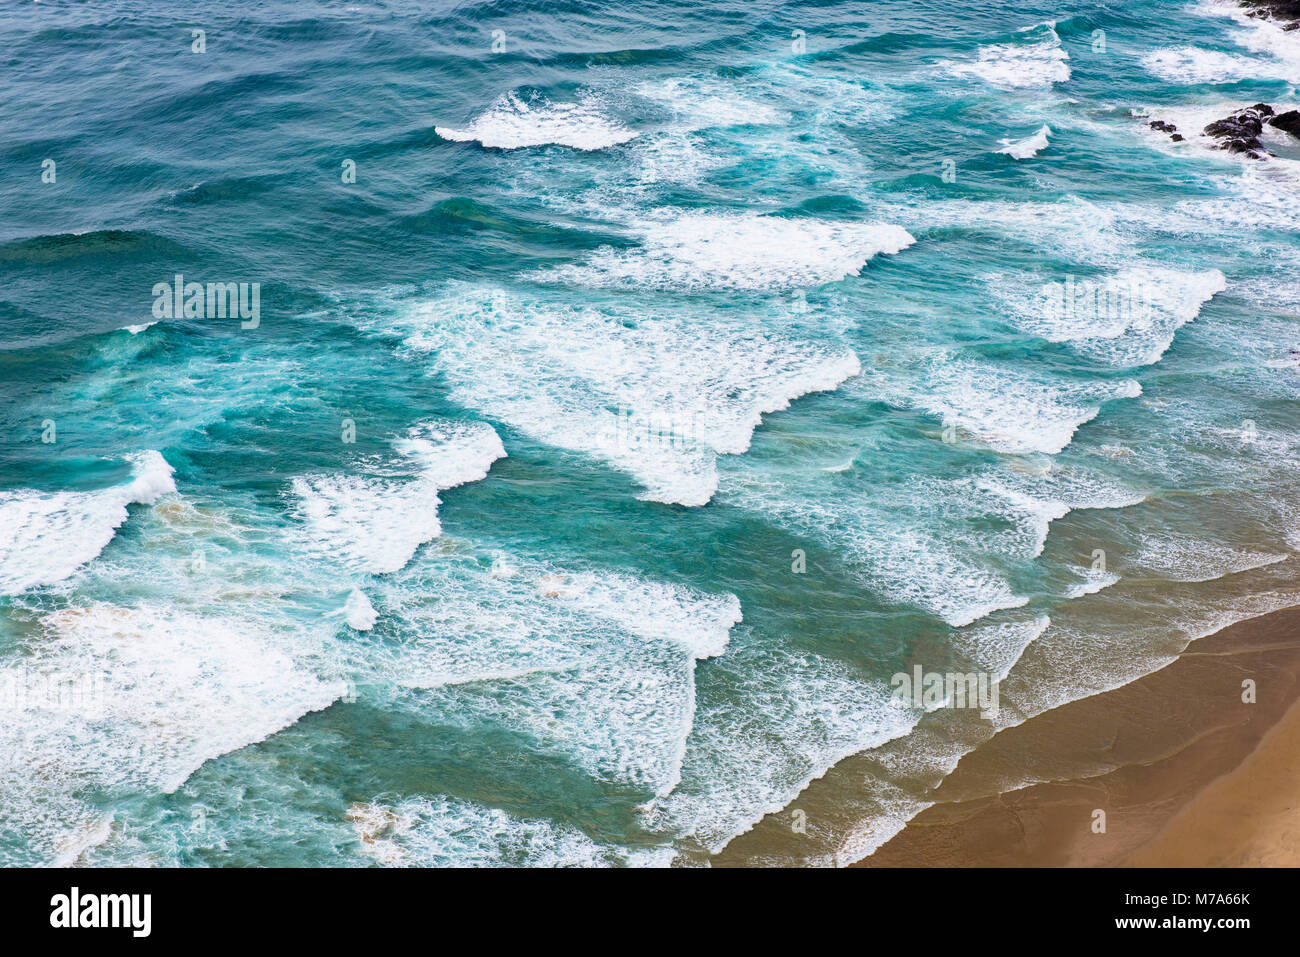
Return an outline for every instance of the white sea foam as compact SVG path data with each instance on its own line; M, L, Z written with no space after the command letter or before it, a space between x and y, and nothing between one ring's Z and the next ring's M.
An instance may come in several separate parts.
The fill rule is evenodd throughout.
M989 556L1025 561L1037 558L1044 550L1052 523L1076 509L1121 508L1141 502L1142 495L1079 473L1054 471L1040 477L993 471L975 477L940 480L919 478L870 503L850 499L828 507L838 518L823 514L823 507L808 511L821 527L834 529L830 537L848 544L850 557L869 570L872 584L886 599L925 609L955 627L966 626L997 611L1025 606L1029 599L1016 593ZM925 523L917 522L923 502Z
M546 867L668 866L676 854L671 848L626 849L598 843L574 827L544 820L519 818L496 808L449 798L410 798L391 805L380 800L351 806L347 814L364 854L382 865L392 867Z
M1010 460L1008 465L966 477L939 479L919 475L902 482L854 481L851 476L803 469L795 461L782 478L770 468L738 475L724 491L724 501L761 513L767 519L823 540L860 573L868 587L889 602L921 608L953 626L964 626L1000 610L1021 607L1029 601L1009 584L1001 561L1029 561L1042 554L1052 522L1075 509L1119 509L1142 502L1143 494L1090 471L1046 462L1043 471L1025 472L1021 460Z
M644 81L631 87L631 93L651 101L668 110L673 115L668 127L677 132L755 126L787 126L795 120L785 107L792 100L815 107L817 119L856 126L888 119L893 115L893 101L888 91L865 86L860 79L836 77L821 66L807 67L793 60L769 64L742 85L716 76L705 75L683 76Z
M706 504L717 487L716 456L743 454L764 414L786 408L793 399L808 393L833 389L860 369L857 357L845 350L802 344L760 332L732 333L716 326L530 300L496 291L457 287L450 297L418 306L399 318L410 348L436 355L437 369L451 385L454 399L545 442L603 458L641 481L650 500L688 505Z
M1052 22L1021 30L1023 37L1014 42L981 46L974 60L957 61L949 60L941 63L953 75L972 76L999 87L1012 89L1049 87L1053 84L1070 80L1069 55L1062 47Z
M634 155L637 166L637 186L646 188L661 184L696 184L707 172L725 165L724 160L698 143L691 133L663 133L641 139L635 147ZM609 204L602 204L600 211L607 217L610 213Z
M966 435L1001 452L1055 454L1067 447L1079 427L1097 416L1106 401L1139 396L1142 390L1136 381L1077 383L1041 378L1028 372L977 360L944 355L933 358L905 388L907 393L899 398L905 403L928 412L957 430L956 438Z
M129 504L153 505L160 496L177 491L172 476L174 470L158 452L151 450L132 457L134 478L126 484L96 491L43 492L35 490L0 491L0 594L15 594L67 578L81 566L97 557L113 538L116 531L127 519Z
M1082 627L1054 623L1033 645L1040 654L1021 672L1018 668L1000 688L1002 706L997 721L999 728L1015 726L1038 714L1080 699L1118 688L1158 669L1174 660L1191 642L1236 623L1300 604L1300 593L1289 589L1235 597L1185 601L1168 611L1168 621L1152 614L1140 622L1129 619L1117 626L1095 621Z
M1063 468L1050 462L1044 472L1026 473L1014 467L1014 460L1012 469L987 472L972 478L946 481L933 494L943 495L951 504L938 510L937 517L951 524L985 518L1006 526L964 536L978 552L993 553L1015 559L1038 558L1044 551L1052 523L1076 510L1115 509L1127 508L1145 501L1143 494L1115 481L1077 467Z
M933 801L920 799L889 782L879 781L874 782L879 802L889 810L869 815L858 821L840 841L832 855L836 866L845 867L869 857L905 828L909 821L926 808L933 805ZM951 765L954 769L958 759L952 759Z
M977 626L953 632L950 642L952 648L962 654L974 665L990 675L991 681L1000 682L1006 677L1029 645L1045 632L1051 622L1047 616L1039 616L1028 621L1010 622Z
M464 142L476 141L487 147L513 149L554 144L587 151L603 149L629 141L638 135L606 113L599 99L590 93L577 103L552 103L543 99L527 100L512 92L502 96L488 110L476 117L463 130L439 125L434 131L445 139Z
M358 589L353 589L349 594L344 607L345 620L349 627L359 631L366 631L372 629L378 618L377 613L367 595Z
M1081 698L1111 690L1159 669L1173 659L1186 644L1242 620L1294 605L1300 596L1287 591L1206 602L1180 600L1168 609L1168 621L1159 613L1151 622L1138 626L1126 616L1119 627L1094 619L1083 631L1066 624L1049 623L1020 651L1024 659L1034 659L1000 681L1000 711L994 723L1000 730L1017 725L1031 717ZM908 821L931 803L933 788L955 769L963 755L986 738L979 735L964 742L953 738L950 729L921 728L870 753L877 767L887 771L887 778L873 772L866 782L873 806L863 809L862 818L842 837L834 861L843 866L868 856L905 827ZM996 787L1004 792L1045 780L1028 772L1020 776L1000 776Z
M1136 253L1133 240L1116 228L1123 207L1097 204L1074 195L1060 200L1020 202L957 200L943 200L905 206L894 206L882 213L910 228L928 228L940 231L986 229L1084 263L1124 263Z
M672 127L676 130L695 130L754 125L773 125L789 122L789 114L758 98L741 91L735 84L710 76L684 76L639 82L631 88L631 92L667 108L673 115Z
M1121 581L1121 576L1113 572L1100 569L1075 569L1079 577L1078 581L1069 587L1066 593L1067 598L1074 599L1097 593Z
M834 482L837 473L820 473L829 487L819 488L811 475L800 479L796 472L780 483L770 475L752 473L726 490L726 501L762 514L769 520L816 536L835 548L873 591L889 602L920 608L954 626L964 626L997 610L1024 606L1029 599L1015 592L1002 574L977 555L967 553L965 543L952 527L929 521L936 506L951 508L949 523L964 523L993 511L1017 530L1001 543L1019 553L1034 549L1048 520L1035 509L1031 515L1017 513L1006 497L982 494L969 480L943 483L916 478L901 485L873 486L866 491Z
M1244 80L1256 81L1270 79L1294 82L1300 74L1300 39L1283 24L1265 17L1252 17L1236 0L1207 0L1194 6L1195 12L1207 16L1231 18L1240 28L1228 32L1232 41L1255 54L1251 56L1191 46L1164 48L1143 56L1143 66L1155 76L1172 83L1226 83Z
M885 223L849 223L748 213L686 213L657 214L632 228L641 236L641 245L633 250L602 249L590 255L584 263L541 271L534 278L592 286L646 286L658 288L705 288L758 289L803 288L838 281L858 274L870 259L879 254L895 254L916 241L904 228Z
M1096 277L1048 283L1034 292L999 290L1022 329L1054 342L1067 342L1084 354L1119 368L1148 365L1158 361L1171 345L1178 329L1196 318L1203 305L1226 287L1225 276L1217 270L1193 272L1141 265Z
M769 814L783 809L810 783L846 757L907 733L919 718L919 712L894 706L887 683L873 680L838 661L785 649L747 649L742 660L731 663L738 675L743 674L745 694L734 701L701 703L678 789L646 807L647 824L691 835L714 853ZM733 650L720 666L737 655Z
M356 569L373 573L391 573L409 562L418 548L441 534L438 492L485 478L493 462L506 454L497 433L485 424L443 422L412 430L408 436L394 443L401 460L362 463L365 474L333 474L294 478L292 488L299 501L297 511L309 528L311 545L321 554L335 558Z
M409 570L388 585L384 605L400 635L399 643L368 651L360 667L376 673L375 688L390 687L397 701L446 720L498 727L531 737L540 750L564 758L597 779L662 795L675 787L695 709L695 662L724 653L731 628L741 619L739 601L732 595L709 595L679 586L612 573L566 571L518 557L494 562L491 569L452 560Z
M1243 80L1282 79L1294 79L1293 67L1259 58L1190 46L1161 48L1142 57L1142 65L1149 73L1168 83L1189 84L1229 83Z
M41 620L43 635L31 643L29 656L0 664L0 686L25 681L35 672L87 679L87 692L55 707L43 702L19 701L19 720L0 720L0 751L10 759L0 772L0 797L6 809L5 829L13 829L38 859L53 860L86 843L77 837L102 826L102 816L81 803L80 794L101 790L117 797L175 791L202 763L265 738L311 712L327 707L345 691L341 683L322 681L296 663L292 637L250 627L249 621L150 605L131 608L98 603L52 612Z
M1206 582L1245 571L1261 568L1286 560L1287 554L1249 550L1200 538L1166 532L1158 535L1142 535L1138 552L1125 558L1125 564L1131 571L1173 581L1188 582Z
M1002 146L997 152L1008 155L1017 160L1031 158L1049 145L1049 136L1053 134L1050 126L1044 124L1036 133L1029 137L1020 140L1000 139Z
M512 189L564 213L633 225L644 221L649 198L663 202L661 184L698 184L710 170L725 168L738 174L748 169L799 170L815 176L826 192L852 193L861 183L870 164L843 130L876 124L892 116L902 96L850 72L838 77L825 63L769 62L741 79L700 74L630 82L626 71L596 71L590 81L606 100L639 117L643 132L621 155L629 162L593 167L580 156L554 152L524 157L512 165ZM556 180L572 178L590 184L586 189L554 190ZM753 198L743 193L735 197L744 205Z
M566 572L520 559L495 564L487 575L456 566L419 570L418 575L435 575L437 602L429 603L423 591L396 584L389 598L407 623L418 622L421 635L407 650L406 662L392 673L401 686L427 688L577 668L609 651L612 639L606 636L611 627L636 639L637 646L662 643L695 659L714 657L725 649L731 627L740 620L739 602L733 595L710 596L677 586L610 573Z
M948 624L957 627L968 625L998 610L1022 607L1028 603L1028 598L1017 593L1002 575L973 558L963 555L940 535L933 532L907 531L883 542L856 538L852 541L853 557L862 561L870 571L872 583L883 596L896 603L925 609Z

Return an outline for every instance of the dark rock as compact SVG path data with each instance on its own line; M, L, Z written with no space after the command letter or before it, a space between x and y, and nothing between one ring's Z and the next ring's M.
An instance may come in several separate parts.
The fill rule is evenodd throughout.
M1232 139L1246 139L1257 137L1262 130L1263 122L1261 117L1251 109L1245 109L1237 112L1225 118L1208 124L1202 131L1207 135L1217 138Z
M1257 159L1269 154L1258 138L1266 121L1275 113L1267 104L1257 104L1254 106L1242 109L1223 119L1210 123L1204 128L1203 133L1220 141L1219 148Z
M1274 116L1268 121L1270 125L1300 139L1300 111L1292 110Z
M1169 133L1176 133L1177 129L1174 124L1160 120L1153 120L1148 123L1150 128Z
M1281 25L1284 30L1291 31L1300 29L1300 0L1239 0L1240 5L1246 10L1248 16L1272 21Z
M1174 133L1170 137L1172 141L1179 142L1184 141L1184 136L1178 133Z
M1240 4L1250 16L1265 19L1275 20L1283 24L1285 29L1291 30L1300 27L1300 0L1239 0Z
M1300 21L1300 0L1240 0L1240 4L1252 16L1269 18L1285 22L1291 22Z

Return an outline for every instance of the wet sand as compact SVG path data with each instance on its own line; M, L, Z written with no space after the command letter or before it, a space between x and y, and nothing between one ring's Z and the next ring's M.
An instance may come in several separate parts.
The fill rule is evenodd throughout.
M966 757L935 792L937 803L919 814L861 866L1203 866L1294 865L1300 862L1300 679L1300 609L1290 609L1238 623L1194 643L1172 664L1123 687L1060 707L1000 733ZM998 784L1019 776L1051 781L1007 790ZM1256 703L1242 702L1244 679L1256 682ZM1053 766L1074 769L1058 776ZM1078 773L1092 765L1099 773Z
M1154 838L1121 863L1125 866L1160 867L1300 867L1300 704L1294 705L1238 768L1209 785L1186 806Z

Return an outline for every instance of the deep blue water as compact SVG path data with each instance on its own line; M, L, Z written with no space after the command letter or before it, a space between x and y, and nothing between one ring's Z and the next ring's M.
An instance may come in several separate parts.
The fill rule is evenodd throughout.
M7 3L0 16L0 684L0 862L312 865L704 862L770 815L758 861L844 863L864 856L903 825L962 754L1002 727L1157 669L1197 635L1299 600L1295 587L1298 143L1270 130L1264 161L1219 152L1198 129L1242 105L1295 109L1300 39L1212 4L638 3ZM999 714L894 707L890 677L915 666L987 674L1001 683ZM175 275L190 283L257 284L257 321L170 309ZM801 823L800 793L838 761L875 750L878 773ZM1179 144L1146 125L1156 117L1188 134Z

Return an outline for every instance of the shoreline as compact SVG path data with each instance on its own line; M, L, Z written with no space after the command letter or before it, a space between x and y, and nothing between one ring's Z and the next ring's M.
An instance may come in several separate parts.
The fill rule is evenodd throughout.
M917 814L901 831L854 867L984 866L1294 866L1300 863L1300 608L1289 608L1237 623L1192 643L1173 663L1119 688L1064 705L1004 732L968 754L935 792L936 803ZM1033 769L1046 782L1005 790L989 785L1008 769ZM1078 767L1096 764L1100 773L1052 775L1048 765L1053 754ZM1242 702L1241 682L1248 677L1256 681L1256 703ZM1104 812L1105 833L1095 831L1098 811Z

